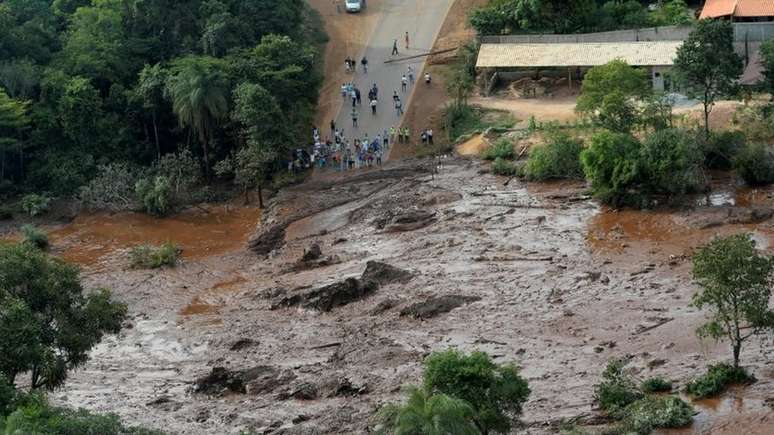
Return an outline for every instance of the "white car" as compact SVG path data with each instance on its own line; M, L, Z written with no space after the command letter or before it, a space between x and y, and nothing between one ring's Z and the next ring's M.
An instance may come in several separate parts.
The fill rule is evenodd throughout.
M345 7L346 11L351 13L354 12L360 12L362 9L364 1L360 0L345 0Z

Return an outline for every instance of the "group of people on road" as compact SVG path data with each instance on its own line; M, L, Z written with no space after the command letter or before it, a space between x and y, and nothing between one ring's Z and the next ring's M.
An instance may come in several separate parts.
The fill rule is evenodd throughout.
M319 168L330 168L342 171L381 165L385 151L389 149L390 141L387 130L370 140L367 133L361 138L356 138L351 141L345 137L344 129L337 129L335 121L331 121L331 132L333 136L333 141L326 137L325 141L320 140L320 131L314 126L312 134L315 141L312 154L309 158L310 165Z

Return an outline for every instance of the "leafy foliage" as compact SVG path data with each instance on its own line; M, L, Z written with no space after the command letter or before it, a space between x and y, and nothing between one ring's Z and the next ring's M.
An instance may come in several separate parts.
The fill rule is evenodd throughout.
M111 302L109 292L104 289L85 295L80 282L77 269L26 244L0 245L0 373L12 384L20 373L30 373L30 387L52 389L62 385L66 378L68 370L79 366L86 361L90 349L107 333L114 333L119 330L126 313L126 305Z
M116 162L98 166L98 174L86 186L80 187L79 198L83 204L92 209L102 209L119 210L133 208L135 201L135 187L138 177L138 170L134 168L125 162Z
M518 369L512 365L496 365L486 353L476 352L466 355L454 350L433 353L425 360L424 390L435 394L439 393L463 400L471 406L475 413L473 420L477 428L483 433L491 431L507 433L511 428L511 419L521 414L523 404L531 393L526 381L518 375Z
M678 49L674 65L675 70L679 78L683 83L690 96L698 97L702 101L704 108L704 115L705 133L709 137L709 114L717 98L721 96L733 94L737 86L736 81L743 71L743 63L741 58L735 53L733 43L733 26L729 21L717 20L700 20L685 42Z
M738 368L741 350L744 342L755 335L774 332L774 311L769 306L774 280L774 259L759 253L755 247L755 242L749 234L738 234L715 240L695 253L693 257L693 276L701 289L693 296L693 304L700 309L707 307L710 311L709 322L701 326L697 331L698 336L722 340L727 340L731 343L734 368Z
M725 391L728 386L734 384L748 383L754 380L752 376L748 374L744 368L736 367L723 363L712 365L709 366L706 373L690 382L686 386L686 392L696 398L704 398L717 395Z
M646 393L664 392L668 392L672 390L672 382L668 380L661 377L652 377L647 379L642 382L641 387L642 391Z
M586 177L591 181L592 188L594 195L604 202L617 206L632 202L634 195L628 196L635 189L639 176L639 151L640 145L636 138L628 134L608 132L600 132L592 137L588 148L581 153L581 160Z
M472 423L472 419L475 413L472 407L465 401L442 394L430 394L418 387L412 386L406 388L408 398L405 404L387 404L379 410L378 417L381 423L381 428L375 432L379 434L406 435L413 434L440 435L475 435L480 433Z
M603 127L618 132L630 132L638 120L638 110L635 105L637 100L641 100L651 95L651 89L648 82L647 74L644 70L632 68L622 60L614 60L606 64L592 68L585 74L580 95L577 100L576 111L590 117Z
M583 179L583 172L580 161L580 156L584 143L564 132L556 131L550 134L546 143L531 150L529 157L523 169L524 176L529 180L544 180L565 178L576 179Z
M142 245L132 248L129 253L131 267L141 269L151 269L160 268L165 266L172 267L176 266L181 252L180 248L175 244L171 242L167 242L158 247L147 245Z
M29 194L22 197L21 204L22 210L31 216L38 216L43 214L48 211L49 206L50 202L50 198L44 195L34 194Z
M742 147L734 159L733 164L739 176L749 185L756 186L774 183L774 155L769 146L759 143L752 143Z
M518 169L516 165L512 162L503 158L497 157L494 161L491 167L492 173L496 175L507 176L512 176L518 174Z
M45 250L47 249L49 245L48 236L44 231L40 230L34 226L29 224L21 227L21 231L23 236L23 243L28 244L38 249Z
M482 158L486 160L494 160L498 158L505 159L513 159L515 155L513 144L509 139L505 138L500 138L490 147L485 150L482 154Z
M694 409L687 403L678 397L669 395L670 396L649 396L642 399L638 400L627 407L624 411L625 416L622 422L622 426L626 431L641 434L650 434L654 429L669 428L676 428L688 426L692 423L693 419Z
M135 186L135 192L141 203L145 211L150 214L158 216L165 216L171 209L172 187L169 177L161 176L157 176L150 178L143 178L138 181Z
M732 168L736 157L739 151L745 147L746 139L745 134L739 131L724 131L722 132L713 132L708 139L701 141L702 150L704 154L704 166L710 169L720 169L727 170Z
M625 408L643 397L642 393L637 387L633 380L624 370L625 362L621 360L612 360L608 362L605 370L602 374L602 382L596 386L595 399L599 404L602 409L613 415L619 415Z

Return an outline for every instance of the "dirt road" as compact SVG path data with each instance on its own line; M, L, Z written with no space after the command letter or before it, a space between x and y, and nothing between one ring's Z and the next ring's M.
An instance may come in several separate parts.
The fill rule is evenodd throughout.
M355 86L361 90L362 105L356 107L359 116L358 127L354 129L351 116L352 104L349 98L341 98L342 107L337 117L337 126L345 129L345 137L352 139L361 138L367 134L370 139L399 123L400 119L394 107L392 96L396 91L402 101L404 110L409 106L411 94L415 86L424 86L418 76L424 65L426 58L422 57L406 60L399 59L429 52L453 0L381 0L382 14L363 52L355 53L355 59L359 62L364 55L370 63L366 74L358 62L358 72L351 78ZM377 115L372 115L367 100L368 92L375 83L379 91L378 96ZM407 73L409 66L414 70L415 84L409 83L406 90L402 91L401 76ZM399 53L396 57L392 55L393 43L397 39ZM405 48L405 35L407 31L409 35L409 49ZM339 59L340 68L344 69L344 59ZM326 123L324 131L328 131Z

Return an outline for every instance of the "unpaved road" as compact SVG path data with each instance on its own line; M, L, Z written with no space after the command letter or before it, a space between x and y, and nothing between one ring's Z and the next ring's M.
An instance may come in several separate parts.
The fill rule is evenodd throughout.
M350 54L359 62L365 54L369 62L368 74L364 73L359 63L357 73L350 77L354 84L362 91L362 105L357 107L359 113L358 128L353 128L351 116L352 105L350 99L341 99L342 107L337 116L337 127L344 128L346 138L362 138L366 133L370 139L400 122L392 98L395 90L402 100L404 111L408 107L411 94L415 86L425 86L418 77L423 68L426 58L422 57L406 60L399 59L429 52L442 25L449 9L454 0L381 0L381 17L376 24L363 52ZM379 90L379 102L376 115L372 115L367 100L368 91L375 83ZM410 65L413 69L416 83L408 86L406 93L401 90L401 79ZM394 39L398 40L399 56L391 56ZM409 49L405 48L404 34L409 32ZM327 60L339 63L344 68L344 58ZM326 133L330 130L326 123L322 131ZM398 60L390 63L384 63L389 60Z

